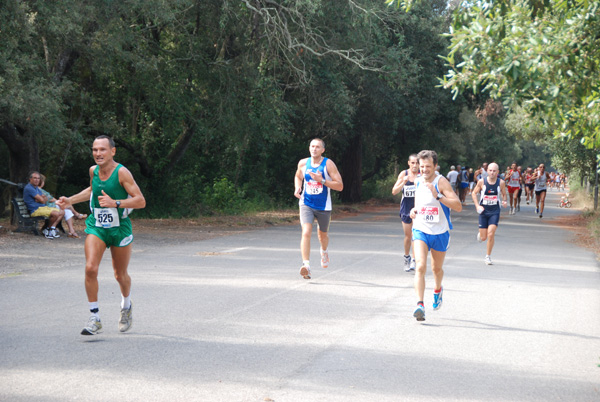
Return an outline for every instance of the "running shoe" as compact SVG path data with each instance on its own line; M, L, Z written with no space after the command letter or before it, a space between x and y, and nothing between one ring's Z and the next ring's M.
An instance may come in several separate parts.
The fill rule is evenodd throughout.
M443 301L442 296L443 292L443 288L442 286L439 293L434 292L434 299L433 306L433 310L439 310L441 307Z
M540 212L539 217L540 218L544 217L543 216Z
M122 308L120 312L120 318L118 326L120 332L125 332L129 330L131 328L132 324L132 303L131 303L129 308L128 309Z
M521 205L517 206L516 212L520 212L520 206Z
M513 215L514 214L514 210L511 206L509 213L509 215Z
M526 202L528 206L530 203L530 201L528 200Z
M405 255L404 258L404 271L406 272L410 272L411 261L412 259L410 255Z
M416 261L413 257L411 260L410 267L409 271L410 271L414 272L416 269Z
M51 229L49 232L50 235L54 238L60 238L60 236L57 231L56 229Z
M321 267L324 268L328 268L329 264L329 260L328 251L321 251Z
M484 260L485 264L488 265L493 265L492 261L491 260L490 256L486 256Z
M539 214L539 207L536 207L535 213L538 214Z
M481 239L481 235L479 231L477 234L477 241L481 243L482 242L484 241Z
M52 235L52 231L48 229L44 229L43 231L44 235L47 239L54 239L54 236Z
M100 318L94 315L91 315L86 325L81 332L81 335L94 335L98 334L102 332L102 324Z
M305 279L311 279L311 274L310 267L304 265L303 264L300 270L300 275Z
M413 315L416 319L418 321L425 321L425 311L424 306L419 304L417 308L414 312Z

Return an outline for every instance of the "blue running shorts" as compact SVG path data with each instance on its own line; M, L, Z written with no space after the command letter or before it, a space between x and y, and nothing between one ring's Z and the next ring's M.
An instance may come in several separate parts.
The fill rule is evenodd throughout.
M446 252L449 247L450 235L449 231L438 235L427 234L417 229L412 230L413 235L412 239L413 241L418 240L425 242L429 249L433 249L440 252Z
M479 213L479 228L482 229L488 228L490 225L494 225L498 226L499 221L500 217L500 209L496 212L489 213L484 210L480 215Z

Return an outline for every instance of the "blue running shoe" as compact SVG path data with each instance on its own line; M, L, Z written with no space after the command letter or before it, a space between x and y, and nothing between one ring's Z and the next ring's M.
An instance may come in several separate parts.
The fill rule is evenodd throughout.
M414 312L413 315L416 319L418 321L425 321L425 311L424 306L419 304L417 308Z
M435 310L439 310L441 307L443 299L442 298L443 290L443 286L438 294L434 292L434 296L433 309Z

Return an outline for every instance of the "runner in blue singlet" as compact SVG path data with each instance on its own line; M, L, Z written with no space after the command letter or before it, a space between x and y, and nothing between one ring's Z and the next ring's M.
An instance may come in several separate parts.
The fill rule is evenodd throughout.
M301 247L302 265L300 269L300 275L305 279L310 279L311 275L309 258L310 254L310 241L313 223L316 217L318 226L318 237L321 247L321 268L327 268L329 264L328 243L329 245L328 229L331 217L331 211L332 207L330 190L342 191L343 187L342 178L334 162L322 156L325 150L325 144L323 140L316 138L311 141L309 148L311 157L300 160L295 176L295 190L294 195L299 199L300 219L302 230Z

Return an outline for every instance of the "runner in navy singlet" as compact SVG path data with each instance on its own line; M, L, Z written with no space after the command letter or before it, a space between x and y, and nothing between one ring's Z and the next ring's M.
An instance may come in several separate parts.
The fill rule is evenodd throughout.
M415 270L415 260L410 255L410 251L412 243L412 230L413 222L410 216L410 212L414 205L414 201L415 181L419 173L418 158L416 154L409 155L408 163L409 169L405 170L400 173L396 182L392 190L392 194L397 195L401 190L403 194L400 207L400 217L402 221L404 236L404 271L410 272Z
M497 163L490 163L488 167L488 177L479 180L472 194L473 200L479 214L479 230L477 237L479 242L487 241L487 249L484 261L487 265L492 265L491 254L495 240L495 234L499 222L501 209L500 201L505 208L507 204L506 200L507 196L505 182L498 177L499 169ZM502 200L499 199L502 194Z

